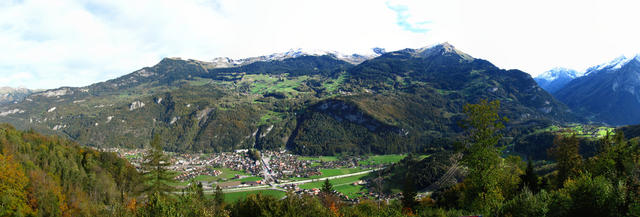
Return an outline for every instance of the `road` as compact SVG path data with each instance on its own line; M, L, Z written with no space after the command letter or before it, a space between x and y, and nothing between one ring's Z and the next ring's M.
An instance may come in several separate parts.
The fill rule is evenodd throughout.
M379 168L370 170L353 173L347 174L321 178L305 180L297 181L267 185L253 186L249 187L235 188L223 189L223 192L227 193L230 192L238 192L258 190L266 190L268 189L285 191L279 187L284 186L282 185L297 184L295 185L301 184L320 181L327 179L331 180L332 179L344 178L347 177L360 175L365 174L383 169L384 168ZM204 193L207 194L211 194L215 192L215 188L210 190L205 190Z

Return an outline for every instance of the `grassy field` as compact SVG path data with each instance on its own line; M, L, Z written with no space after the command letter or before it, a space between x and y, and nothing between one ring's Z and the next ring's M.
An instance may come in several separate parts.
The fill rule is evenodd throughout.
M308 79L308 76L301 76L291 79L285 76L274 76L262 74L252 74L248 75L245 75L243 79L244 82L249 82L251 88L250 91L256 94L263 94L274 91L292 94L298 92L294 88L298 87L301 83Z
M338 157L334 156L319 156L315 157L306 156L302 157L298 157L298 159L303 160L320 161L326 161L324 162L333 161L337 161L338 159Z
M608 127L600 127L589 125L572 124L564 127L560 126L553 125L542 129L537 130L533 133L550 132L554 133L559 132L563 135L570 136L568 135L576 134L577 137L588 138L600 138L606 136L607 133L610 133L612 136L615 132L615 129Z
M361 186L359 185L355 186L350 183L341 185L337 186L333 186L335 190L344 194L350 198L353 198L358 197L360 192L367 192L366 188L363 187L365 186Z
M363 177L364 177L368 174L362 174L360 175L352 176L343 178L335 179L331 179L330 182L331 183L335 186L337 186L345 184L350 184L359 180ZM306 183L299 186L301 188L305 189L320 188L324 182L324 180L322 179L315 182Z
M214 168L215 170L219 170L223 172L219 176L203 175L199 175L194 178L194 180L199 181L213 182L216 181L223 181L223 179L226 179L227 181L231 181L231 179L235 177L235 175L245 176L249 176L251 175L244 172L232 170L228 168ZM244 178L232 181L243 181L244 182L249 181L253 181L262 180L262 177L246 177ZM183 182L176 182L171 184L172 186L181 187L188 186L189 181L185 181ZM175 171L174 175L178 175L180 173L176 172Z
M313 176L306 178L293 178L293 180L305 180L322 178L334 176L343 175L354 173L358 172L365 171L365 169L357 168L341 168L337 169L322 169L318 170L323 174L321 175Z
M339 86L343 84L346 78L346 73L344 72L340 74L340 75L337 79L328 81L328 82L323 83L323 85L326 91L329 92L333 92L337 91Z
M351 198L355 196L360 192L367 191L361 186L357 186L351 185L368 174L358 175L354 176L330 180L330 182L334 187L335 190L344 194ZM320 180L318 181L304 184L300 185L300 188L305 189L321 188L325 180Z
M245 191L241 192L234 192L226 193L224 194L225 198L225 202L229 203L244 199L249 195L254 194L259 194L271 196L275 198L279 199L285 196L287 192L281 191L268 189L266 190ZM213 195L209 195L207 196L211 196Z
M223 179L225 179L229 180L235 177L235 175L245 176L249 176L251 174L244 173L246 172L232 170L228 168L214 168L215 170L219 170L223 172L221 174L217 176L203 175L196 176L194 179L197 181L210 181L208 182L215 181L219 181ZM252 177L247 177L250 178L254 178Z
M406 154L396 154L392 155L377 155L371 156L367 159L359 162L360 164L365 165L372 165L389 164L398 162L407 156Z
M242 171L238 171L232 170L228 168L213 168L216 170L220 170L222 173L216 177L220 178L218 179L230 179L234 177L235 177L235 175L247 176L251 175Z

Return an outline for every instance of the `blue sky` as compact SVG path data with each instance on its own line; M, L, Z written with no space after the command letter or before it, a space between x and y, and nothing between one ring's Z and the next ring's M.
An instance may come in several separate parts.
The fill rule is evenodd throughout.
M81 0L6 0L0 3L0 86L25 86L31 88L53 88L61 86L81 86L117 77L156 63L164 57L177 57L207 60L222 56L238 58L281 52L294 48L335 50L346 53L368 53L372 47L382 47L391 50L422 47L446 41L475 57L486 59L503 68L518 68L535 75L557 66L581 69L607 61L621 55L640 53L640 34L637 25L640 15L635 11L640 5L633 1L603 0L563 1L539 0L535 1L507 0L417 0L334 0L312 1L286 0L263 1L255 0L183 0L179 1L157 0L115 0L103 1Z

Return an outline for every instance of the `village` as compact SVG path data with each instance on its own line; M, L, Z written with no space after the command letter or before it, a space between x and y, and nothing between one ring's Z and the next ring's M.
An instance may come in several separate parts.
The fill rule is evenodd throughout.
M292 154L285 150L274 151L267 150L254 154L255 150L239 149L232 152L212 153L202 154L165 152L170 158L170 165L168 169L176 172L175 180L178 188L186 187L193 180L201 183L205 191L213 191L217 186L228 192L237 192L246 190L267 189L282 191L291 191L297 194L308 194L313 195L318 193L319 189L313 185L325 179L334 179L340 182L340 185L365 186L369 183L359 179L372 171L378 170L390 164L390 162L373 163L366 161L367 157L344 156L340 157L305 157ZM126 159L137 169L142 170L145 149L133 149L109 148L103 150L113 152ZM357 195L351 194L351 198L347 195L340 192L335 192L338 196L347 201L356 201L362 198L386 199L375 193L363 191L358 191Z

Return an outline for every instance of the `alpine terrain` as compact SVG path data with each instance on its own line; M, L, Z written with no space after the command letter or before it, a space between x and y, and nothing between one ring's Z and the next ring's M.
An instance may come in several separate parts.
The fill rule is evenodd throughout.
M562 68L558 67L550 70L534 78L534 79L538 84L539 86L548 92L553 94L575 78L582 76L581 74L576 71L572 69Z
M81 144L100 147L141 147L150 142L152 133L161 133L166 150L216 152L244 148L272 149L285 148L304 155L332 155L338 153L394 153L441 148L462 131L458 124L463 117L463 105L484 99L501 101L501 113L510 119L506 132L507 140L517 135L556 123L576 120L566 107L541 88L527 73L517 70L503 70L484 60L474 58L446 43L418 49L406 49L392 52L376 49L369 55L341 55L334 52L307 52L295 50L280 54L237 60L218 58L210 62L167 57L154 66L143 68L121 77L83 87L64 87L36 92L17 103L0 107L0 122L8 122L20 129L32 129L42 132L63 135ZM574 88L591 77L622 73L631 75L638 62L634 61L617 70L600 70L570 84ZM608 88L624 97L632 97L629 81L612 79ZM572 101L568 92L560 90L557 95L574 106L583 100Z
M556 98L566 104L574 111L592 121L606 123L612 125L623 125L636 124L640 123L640 104L640 55L632 58L622 57L617 58L607 64L603 64L589 68L583 76L573 80L557 91L553 93Z

